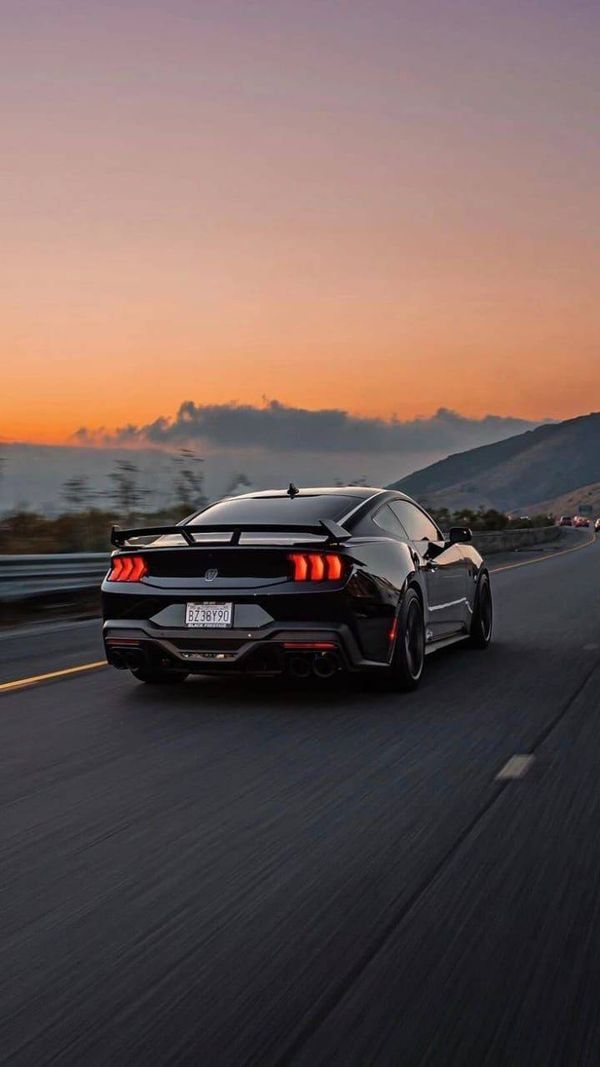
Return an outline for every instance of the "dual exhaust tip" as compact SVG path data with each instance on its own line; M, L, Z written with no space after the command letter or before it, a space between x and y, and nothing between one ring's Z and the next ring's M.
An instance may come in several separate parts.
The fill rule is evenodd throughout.
M108 660L110 664L120 670L135 668L142 666L144 662L144 656L140 650L132 649L111 649L108 655Z
M323 679L329 678L339 670L341 665L337 653L329 651L315 651L313 652L300 652L290 653L286 656L285 665L289 674L296 679L308 679L311 675ZM113 647L109 645L108 658L112 666L122 670L140 667L144 664L145 658L143 650L133 645L129 647ZM270 665L266 662L260 664L259 669L268 670Z
M318 652L314 654L294 654L289 656L287 660L287 669L292 676L298 679L305 679L312 675L324 679L332 676L340 667L337 655L330 652Z

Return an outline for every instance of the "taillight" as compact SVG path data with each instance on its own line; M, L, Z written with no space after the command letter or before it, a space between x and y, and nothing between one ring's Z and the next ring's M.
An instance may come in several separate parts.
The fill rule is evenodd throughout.
M145 560L142 556L132 555L130 556L117 556L112 558L111 563L111 570L108 579L109 581L128 582L138 582L148 574L148 568Z
M333 580L338 580L343 576L344 570L343 558L336 554L308 553L290 553L288 558L292 565L292 577L295 582Z

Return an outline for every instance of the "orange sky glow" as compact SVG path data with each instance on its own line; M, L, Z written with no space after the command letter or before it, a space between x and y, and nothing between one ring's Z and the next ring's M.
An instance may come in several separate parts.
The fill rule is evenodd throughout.
M597 206L600 13L593 6L432 2L316 3L172 0L115 5L55 0L36 6L9 0L2 45L4 191L0 204L3 253L0 274L1 439L65 443L79 426L110 428L174 415L181 401L262 404L266 397L306 408L340 407L355 413L412 419L446 406L473 417L491 412L532 419L563 418L600 408L600 249Z

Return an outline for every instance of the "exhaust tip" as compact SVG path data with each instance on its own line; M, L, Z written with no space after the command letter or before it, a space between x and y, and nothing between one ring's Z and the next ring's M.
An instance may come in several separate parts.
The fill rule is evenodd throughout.
M110 665L120 670L126 670L128 666L122 654L118 651L110 650L107 655L107 659Z
M311 673L311 662L308 656L295 655L289 657L287 665L290 674L297 678L307 678Z
M333 653L325 652L314 657L313 666L314 673L321 678L327 678L332 676L339 668L339 663L337 657Z

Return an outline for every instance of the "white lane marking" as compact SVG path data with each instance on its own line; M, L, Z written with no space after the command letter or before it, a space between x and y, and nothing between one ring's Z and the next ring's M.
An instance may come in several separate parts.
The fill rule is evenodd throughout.
M509 759L496 776L498 781L522 778L530 768L534 761L534 756L529 754L516 754Z
M72 628L80 628L93 626L99 629L101 626L101 620L98 616L90 619L65 621L61 620L53 622L34 624L30 626L16 626L0 630L0 641L19 639L31 636L39 636L62 631Z

